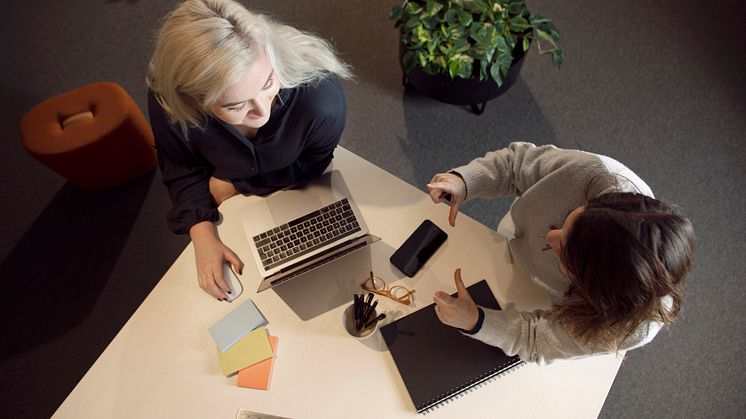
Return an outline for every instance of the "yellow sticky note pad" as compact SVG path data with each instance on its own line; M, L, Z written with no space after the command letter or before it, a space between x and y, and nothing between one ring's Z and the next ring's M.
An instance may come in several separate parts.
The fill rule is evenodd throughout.
M246 335L222 354L218 349L219 361L223 374L227 376L231 375L239 370L269 358L273 355L266 328L259 327Z
M255 364L246 368L241 369L238 373L237 384L240 387L246 387L264 390L268 390L270 381L274 358L273 354L273 357ZM269 336L270 343L274 353L276 355L278 338L274 336Z

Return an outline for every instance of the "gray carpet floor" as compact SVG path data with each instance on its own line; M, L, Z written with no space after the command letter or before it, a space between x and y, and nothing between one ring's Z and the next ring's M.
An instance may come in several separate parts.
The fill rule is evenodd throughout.
M744 323L746 291L744 250L746 194L746 39L743 35L744 8L738 0L704 2L654 1L527 1L532 10L553 17L561 33L566 62L559 71L534 50L528 55L519 80L506 94L489 103L480 117L465 108L438 103L402 88L397 55L398 34L386 17L395 1L263 0L249 3L280 20L331 39L344 59L354 67L356 78L344 84L349 102L348 119L342 145L421 189L432 175L518 139L605 154L625 163L649 183L659 197L677 204L692 219L698 234L696 265L689 279L686 301L680 321L644 348L628 353L600 415L604 417L744 417L746 380ZM175 5L173 1L100 0L26 1L5 4L6 22L0 26L0 53L4 63L0 78L0 177L8 180L0 185L0 300L0 418L38 418L51 416L189 241L166 230L164 219L170 203L157 170L125 186L99 193L81 191L28 156L21 146L17 123L23 114L43 99L97 81L117 81L145 110L145 73L160 18ZM509 200L473 201L463 211L492 228L509 206Z

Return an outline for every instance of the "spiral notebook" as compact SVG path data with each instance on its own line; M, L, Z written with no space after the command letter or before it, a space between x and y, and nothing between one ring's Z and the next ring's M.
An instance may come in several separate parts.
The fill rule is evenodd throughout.
M458 397L507 372L522 364L518 356L507 356L501 349L486 344L464 335L456 329L441 323L434 312L434 304L432 304L381 328L381 332L418 413L428 413L454 397ZM486 281L483 280L467 288L474 301L482 307L500 309L498 304Z

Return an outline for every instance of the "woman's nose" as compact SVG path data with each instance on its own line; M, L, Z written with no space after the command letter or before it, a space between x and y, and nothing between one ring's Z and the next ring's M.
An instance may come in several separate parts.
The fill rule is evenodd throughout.
M251 102L251 110L248 112L253 115L262 117L266 115L267 110L263 103L260 101L256 101L256 100Z

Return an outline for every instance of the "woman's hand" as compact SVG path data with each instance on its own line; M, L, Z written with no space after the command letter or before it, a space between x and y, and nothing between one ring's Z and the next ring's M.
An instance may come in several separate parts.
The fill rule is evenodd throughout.
M457 299L442 291L437 291L432 298L436 305L435 310L436 314L441 322L447 325L466 330L471 330L475 327L479 317L479 312L477 306L472 299L465 286L461 277L461 272L459 267L454 273L454 277L458 294Z
M450 206L449 222L451 226L455 226L455 220L460 204L466 199L466 185L461 177L452 173L439 173L434 176L429 184L427 185L431 199L436 203L442 203L446 198L450 200Z
M190 235L194 244L198 281L201 288L206 292L217 299L222 300L226 299L230 289L223 276L223 267L226 262L230 263L235 271L240 274L243 268L243 264L236 254L229 248L223 244L217 236L212 222L206 221L194 225L190 230Z

